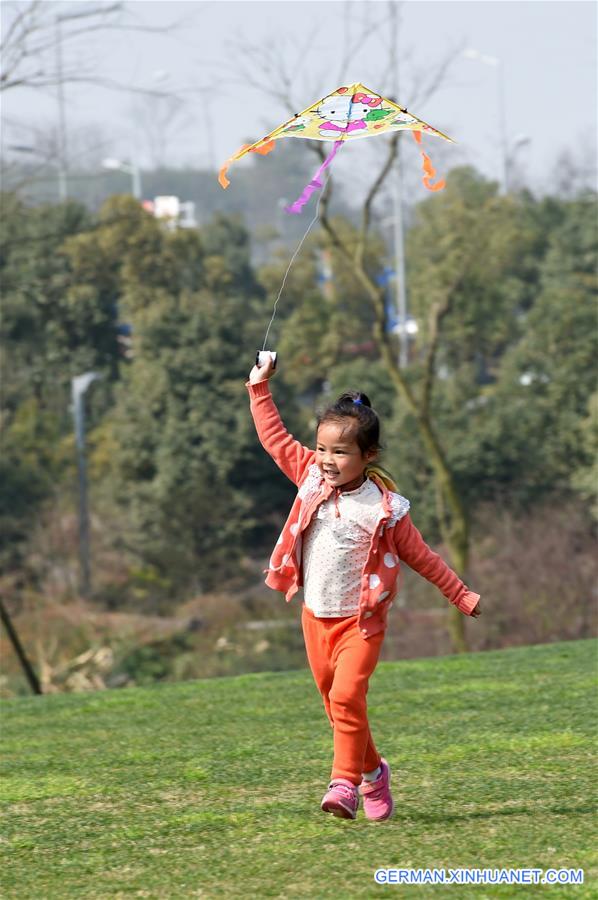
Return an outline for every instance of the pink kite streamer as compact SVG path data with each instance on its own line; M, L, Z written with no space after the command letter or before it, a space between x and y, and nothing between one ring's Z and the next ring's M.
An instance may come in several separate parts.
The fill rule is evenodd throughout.
M292 204L284 208L286 213L293 214L300 214L303 208L314 192L322 187L321 176L323 172L330 164L334 158L343 142L343 140L335 141L333 149L318 169L313 178L305 188L299 198Z

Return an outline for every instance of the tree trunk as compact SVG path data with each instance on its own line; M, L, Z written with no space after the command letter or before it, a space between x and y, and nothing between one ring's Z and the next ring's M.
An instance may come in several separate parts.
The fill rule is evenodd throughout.
M373 328L374 337L391 380L397 392L406 403L415 420L433 470L437 493L448 507L448 523L445 515L440 518L441 535L448 548L452 566L464 581L467 568L469 551L469 523L450 468L431 423L428 410L421 408L398 366L395 353L386 330L386 313L383 290L372 281L362 263L364 252L362 243L365 239L364 232L355 256L351 256L324 214L320 219L334 244L350 263L356 276L371 300L376 316ZM468 648L463 614L454 607L449 610L448 627L454 652L466 652Z

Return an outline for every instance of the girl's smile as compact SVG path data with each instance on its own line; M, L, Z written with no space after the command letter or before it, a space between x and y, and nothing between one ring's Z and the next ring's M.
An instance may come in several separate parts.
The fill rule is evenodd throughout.
M318 429L316 448L316 461L324 477L326 483L348 491L355 489L363 483L365 466L376 456L375 451L369 451L363 454L355 439L355 429L350 426L329 422L323 422Z

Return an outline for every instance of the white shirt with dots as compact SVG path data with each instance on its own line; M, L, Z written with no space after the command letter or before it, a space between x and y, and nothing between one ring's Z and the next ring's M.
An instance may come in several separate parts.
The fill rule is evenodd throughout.
M362 572L367 558L370 544L378 523L382 507L382 492L372 480L366 479L362 486L352 491L333 493L330 498L319 506L316 514L303 535L303 558L304 602L317 618L341 617L355 615L359 612L359 601Z

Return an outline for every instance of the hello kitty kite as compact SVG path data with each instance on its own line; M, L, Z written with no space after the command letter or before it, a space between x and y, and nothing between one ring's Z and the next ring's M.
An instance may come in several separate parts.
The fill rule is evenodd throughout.
M421 133L425 132L451 142L451 138L419 119L396 104L358 83L339 88L303 111L255 143L243 146L221 168L218 180L224 189L230 184L226 174L231 164L250 152L265 155L273 149L275 141L283 137L292 137L334 142L334 147L297 200L285 209L291 213L299 213L314 191L322 187L321 176L343 144L356 139L402 130L410 130L420 147L423 160L424 177L422 182L429 190L436 191L444 188L444 180L432 183L436 173L428 156L421 148Z

